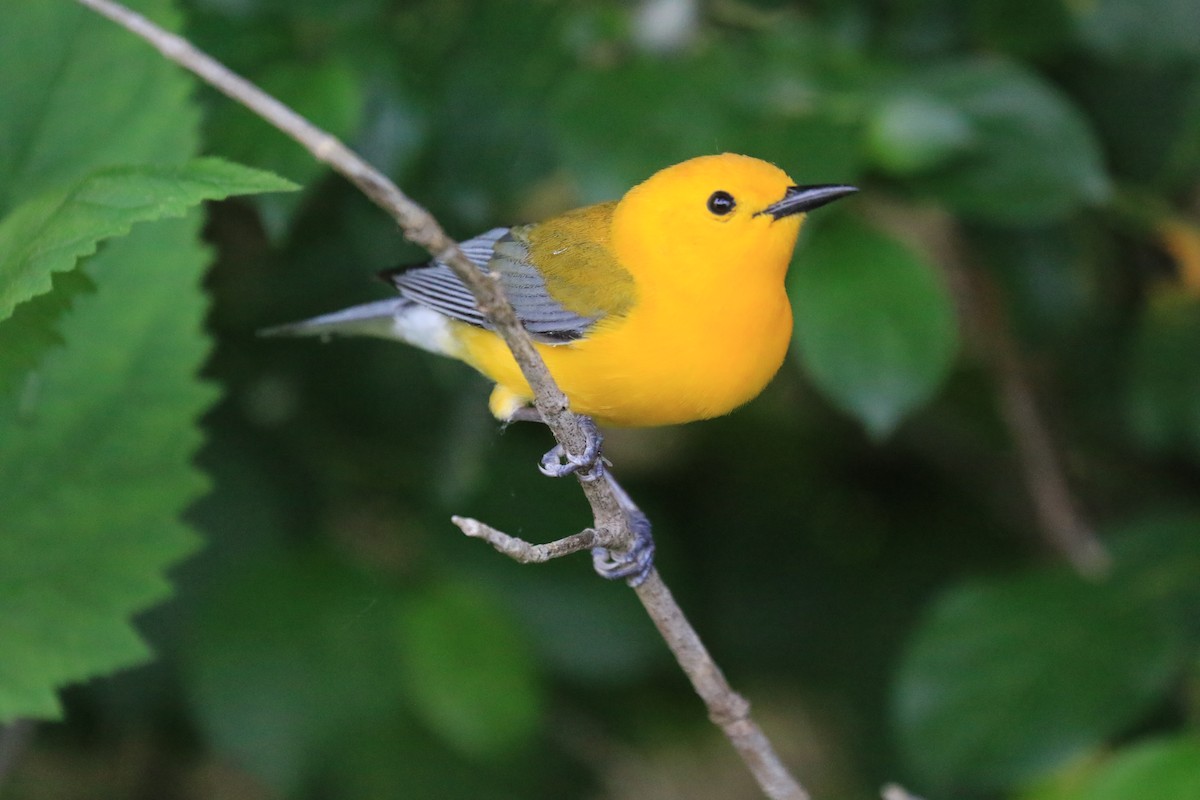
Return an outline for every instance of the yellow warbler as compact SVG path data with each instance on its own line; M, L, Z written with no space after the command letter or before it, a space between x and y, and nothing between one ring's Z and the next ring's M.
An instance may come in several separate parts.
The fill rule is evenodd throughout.
M490 230L461 244L464 253L482 269L493 271L574 411L614 425L643 426L682 423L722 415L755 397L780 368L790 339L793 318L783 282L805 213L857 190L843 185L798 186L779 168L752 157L727 154L695 158L662 170L615 201L580 208L538 223ZM293 334L357 333L395 339L466 362L496 383L488 405L495 417L506 421L521 416L533 396L510 352L479 311L471 294L446 265L435 262L383 274L400 292L397 298L362 305L268 331Z

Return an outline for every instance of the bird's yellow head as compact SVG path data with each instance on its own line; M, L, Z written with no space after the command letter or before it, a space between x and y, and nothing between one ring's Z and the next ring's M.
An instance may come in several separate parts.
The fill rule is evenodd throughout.
M698 279L754 269L770 280L783 280L805 212L856 191L853 187L837 185L799 186L782 170L761 160L733 153L695 158L664 169L629 191L618 204L613 219L613 242L621 254L656 253L671 263L670 270L688 272ZM623 258L631 266L641 259ZM657 274L663 269L657 266L650 269Z

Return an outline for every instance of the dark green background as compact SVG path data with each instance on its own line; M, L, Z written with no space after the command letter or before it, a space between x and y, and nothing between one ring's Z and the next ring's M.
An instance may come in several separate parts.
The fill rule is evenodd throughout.
M461 237L619 194L663 166L706 152L740 151L776 162L801 183L853 182L863 193L812 216L788 282L798 316L795 352L763 396L727 418L672 429L611 432L606 453L655 526L661 571L712 651L814 798L870 798L890 779L932 798L1027 797L1048 800L1199 797L1200 583L1200 269L1160 234L1175 219L1200 242L1200 9L1193 0L806 2L621 3L196 0L181 5L184 34L351 144ZM213 350L202 376L221 396L206 414L197 459L210 488L183 512L204 546L170 572L177 595L137 619L159 659L64 692L65 722L42 725L0 789L3 798L750 798L758 795L626 588L596 579L585 556L521 568L450 526L450 514L469 515L538 542L574 532L590 522L577 486L540 477L534 465L551 440L537 425L499 429L486 413L487 383L463 366L384 341L262 341L256 329L388 295L374 271L423 259L384 215L284 138L210 90L197 90L203 151L286 176L304 190L209 206L205 234L216 260L206 279ZM1079 510L1114 555L1107 578L1083 581L1045 539L1003 407L1007 347L1032 390ZM647 22L648 5L691 9L679 28Z

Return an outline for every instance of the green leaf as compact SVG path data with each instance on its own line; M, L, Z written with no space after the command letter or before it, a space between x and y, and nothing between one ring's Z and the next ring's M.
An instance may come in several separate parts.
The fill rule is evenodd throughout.
M94 251L96 238L126 231L134 219L181 213L186 205L176 188L162 188L163 165L185 164L195 148L198 113L188 99L192 84L185 74L127 32L74 3L32 4L0 0L0 62L7 79L0 82L0 228L0 344L20 343L0 361L0 381L10 386L23 377L20 399L0 396L0 507L4 508L0 543L0 637L6 644L0 669L0 717L57 715L56 687L144 660L149 652L130 624L130 616L168 594L164 569L194 547L194 540L178 515L204 489L204 479L188 464L200 438L194 420L215 393L194 376L208 348L200 327L205 304L198 282L206 253L197 244L197 218L137 230L90 260L86 277L104 279L95 295L85 295L87 281L69 272L79 256ZM182 168L198 183L247 178L215 162ZM170 28L178 21L167 0L138 0L132 5ZM138 181L121 172L144 164L157 164ZM192 187L201 196L218 196L208 189Z
M296 186L276 176L213 158L203 158L181 166L136 166L104 168L86 177L66 192L54 192L22 204L0 222L0 322L8 318L16 305L51 289L51 274L73 268L78 258L95 252L99 240L126 234L136 222L181 216L200 201L256 192L290 190Z
M186 161L197 148L198 109L188 100L193 85L186 73L164 59L158 52L116 25L74 2L29 3L22 0L0 0L0 73L5 76L0 89L0 216L18 202L70 184L96 169L115 164L178 164ZM178 15L168 0L138 0L128 5L169 28L178 27Z
M1200 738L1194 733L1139 742L1125 746L1111 754L1098 754L1067 768L1063 773L1053 776L1047 784L1021 794L1022 800L1159 800L1194 800L1200 796Z
M942 595L915 635L901 665L895 695L895 715L901 745L911 765L938 788L996 788L1027 780L1095 747L1160 702L1176 670L1176 638L1157 616L1110 586L1092 584L1062 570L961 584Z
M957 350L957 328L951 299L933 267L906 246L884 234L850 218L838 218L821 224L806 241L790 273L788 288L794 306L796 354L819 388L837 405L857 417L876 438L888 435L906 414L931 397L945 377Z
M1075 20L1080 38L1093 51L1117 62L1139 65L1159 65L1183 62L1195 63L1200 57L1200 15L1194 0L1140 0L1137 4L1121 0L1091 0L1086 3L1065 3Z
M966 151L973 143L975 136L970 119L955 107L934 97L915 93L898 93L888 98L875 112L869 124L867 143L875 163L888 172L901 176L913 175L940 165Z
M521 638L508 616L500 612L489 598L462 585L441 585L416 598L409 604L403 619L404 664L411 702L429 725L459 749L472 754L499 754L526 741L538 725L542 704L535 670L527 649L515 644Z
M64 343L58 331L59 319L70 309L76 297L94 291L95 286L81 269L54 274L52 290L18 306L10 318L0 323L0 397L4 396L28 374L48 349Z
M1154 611L1176 632L1180 639L1194 647L1200 645L1200 559L1200 513L1177 513L1172 515L1160 514L1142 516L1105 530L1103 538L1108 544L1115 563L1110 579L1129 600Z
M186 687L209 739L282 792L291 793L308 777L306 771L315 756L350 732L384 722L397 713L404 688L399 669L400 602L394 594L318 553L297 555L273 549L237 567L216 584L216 591L202 604L187 642L184 660Z
M170 594L162 571L195 548L196 541L178 515L207 485L189 462L201 439L194 421L213 399L216 391L195 378L208 349L201 328L206 304L198 282L208 254L196 244L200 222L195 218L142 227L89 261L88 273L105 277L97 293L76 298L75 309L62 320L62 335L71 347L49 351L23 393L21 406L0 403L0 508L4 508L0 546L0 637L5 656L0 661L0 720L21 716L57 717L56 687L145 660L149 651L129 624L129 617Z
M1105 200L1111 191L1098 143L1087 121L1065 96L1033 73L1014 63L995 59L940 65L916 71L892 91L902 94L916 92L958 111L965 119L973 135L971 144L959 157L910 182L915 190L931 196L962 216L999 222L1049 222L1087 205Z
M1200 454L1200 354L1200 302L1178 296L1152 306L1133 342L1133 350L1125 395L1128 424L1135 439L1148 450L1161 453L1183 453Z
M1200 737L1190 735L1140 745L1123 751L1090 780L1084 790L1079 793L1077 800L1125 800L1138 797L1153 798L1157 800L1194 800L1200 796Z

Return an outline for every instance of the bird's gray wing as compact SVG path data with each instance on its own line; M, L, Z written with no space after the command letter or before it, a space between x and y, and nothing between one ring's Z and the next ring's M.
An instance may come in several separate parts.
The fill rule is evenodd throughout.
M581 338L604 314L585 315L568 309L552 297L541 274L529 261L529 247L524 228L496 228L459 244L462 251L482 272L493 271L499 274L502 287L523 326L539 342L562 344ZM472 294L447 265L437 260L424 265L387 271L380 275L395 287L403 297L454 319L483 328L492 328L479 310Z

